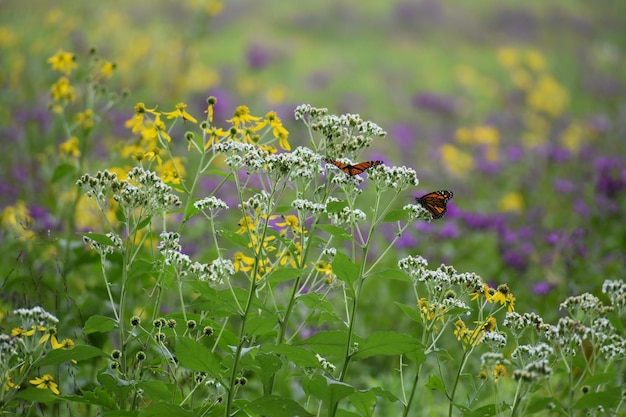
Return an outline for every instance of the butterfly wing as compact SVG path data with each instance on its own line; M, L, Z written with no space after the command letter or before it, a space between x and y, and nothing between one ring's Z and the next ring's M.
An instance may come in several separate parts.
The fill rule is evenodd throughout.
M451 191L443 190L434 191L416 199L416 202L420 204L431 213L433 219L437 219L442 217L446 214L447 210L447 202L453 197L453 193Z
M373 166L376 166L382 164L382 161L368 161L359 163L355 165L345 164L344 163L327 158L325 161L336 166L343 171L346 175L351 176L357 175L362 173L366 170Z

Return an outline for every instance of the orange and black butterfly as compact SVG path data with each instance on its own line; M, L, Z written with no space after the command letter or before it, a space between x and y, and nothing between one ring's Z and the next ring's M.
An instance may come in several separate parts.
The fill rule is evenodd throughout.
M431 213L433 219L437 219L442 217L446 214L447 210L447 203L453 196L453 192L445 190L438 191L434 191L416 199L417 204L418 203L427 210Z
M371 161L363 162L353 165L347 164L327 158L325 160L328 164L332 164L336 166L343 171L346 175L351 176L357 175L362 173L366 170L374 166L383 164L383 161Z

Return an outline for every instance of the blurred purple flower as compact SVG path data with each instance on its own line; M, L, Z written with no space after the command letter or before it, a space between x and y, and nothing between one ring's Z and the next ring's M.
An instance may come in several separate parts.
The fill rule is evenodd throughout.
M590 211L589 207L586 202L582 199L577 199L574 203L574 211L582 217L587 219L590 215Z
M533 293L539 295L546 295L554 289L555 287L554 285L547 282L541 282L534 285L533 284L532 291Z
M445 222L441 227L439 230L438 234L440 238L447 239L453 239L458 237L459 235L459 231L455 223L449 222Z
M553 162L562 162L568 160L571 156L571 152L567 149L562 147L549 144L543 147L538 148L537 152L539 156L544 157Z
M545 241L549 244L555 246L561 241L561 236L556 232L549 232L545 237Z
M556 192L561 193L570 193L575 190L574 189L574 185L571 181L563 179L555 179L553 182L553 187Z
M598 134L602 134L606 133L610 130L611 126L611 122L608 116L603 114L599 114L590 117L587 122L587 126L593 133Z
M34 205L28 207L30 216L34 219L35 223L35 229L42 230L47 230L54 229L56 225L52 217L47 209L40 206Z
M435 113L439 113L445 115L454 115L457 110L457 104L455 99L433 92L416 93L412 99L412 103L415 107L430 111Z
M596 160L595 166L598 173L598 178L596 184L597 190L605 196L611 199L615 198L626 189L626 176L624 172L623 161L617 158L601 157Z
M498 163L496 162L490 161L484 158L479 158L478 160L477 167L480 171L486 174L490 175L494 175L499 173L500 171L500 167Z
M267 66L271 58L271 55L268 49L256 43L249 46L247 51L246 56L247 63L250 68L254 70L261 70Z
M517 162L521 160L524 155L524 149L522 146L516 145L512 145L507 147L506 152L508 159L513 162Z
M409 125L402 124L397 124L391 127L389 137L397 143L400 149L404 152L408 152L414 149L415 143L415 134Z
M520 272L526 272L528 265L528 260L526 255L518 251L510 249L502 251L502 257L505 263L514 269Z
M460 217L465 223L468 228L475 230L486 230L490 229L495 226L497 219L493 215L484 213L475 213L465 212L460 215Z

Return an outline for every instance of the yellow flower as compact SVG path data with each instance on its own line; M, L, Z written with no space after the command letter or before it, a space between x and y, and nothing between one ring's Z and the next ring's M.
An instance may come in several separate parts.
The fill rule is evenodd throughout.
M102 62L100 69L100 74L103 78L107 79L111 79L113 75L113 72L116 68L116 64L106 60Z
M79 140L76 136L72 136L71 138L65 141L59 145L59 153L74 157L79 157L81 153L79 147Z
M447 144L442 146L441 151L441 156L444 163L448 170L453 174L459 176L464 176L471 170L474 168L474 161L471 155L460 150L452 145Z
M507 372L505 366L501 364L497 364L494 368L492 372L492 373L494 377L494 381L497 382L502 377L506 376Z
M56 83L52 85L51 90L52 97L55 102L65 101L72 102L75 100L74 87L70 84L69 79L65 77L61 77Z
M302 234L303 230L299 227L299 220L297 216L293 215L289 215L287 216L282 216L282 217L284 221L282 222L278 222L277 221L276 226L283 228L288 228L290 229L292 233L297 234L297 235Z
M239 251L234 254L233 262L235 271L236 273L240 270L243 272L247 272L251 270L255 260L251 257L246 256L243 252Z
M205 130L208 135L208 139L205 145L205 150L209 149L213 144L219 144L219 139L230 135L230 131L225 131L220 128L211 127Z
M74 348L75 344L73 340L68 338L65 339L59 343L55 338L53 342L52 343L52 348L54 349L58 349L62 348L65 349L70 350Z
M186 172L181 160L177 157L175 157L163 164L158 166L155 170L157 173L165 183L176 184L180 184L182 178L184 178Z
M89 129L93 128L94 124L94 115L93 110L89 109L88 109L83 112L80 112L76 114L75 118L76 122L82 125L83 129Z
M332 269L332 265L327 262L321 261L316 264L315 265L315 269L319 272L323 274L324 274L324 278L325 282L329 284L331 283L334 276L333 270Z
M255 131L269 124L271 126L274 137L279 139L279 144L281 148L288 151L291 150L290 145L287 140L289 133L283 126L281 120L274 111L271 111L266 114L266 119L260 123L256 126Z
M537 72L542 71L545 67L545 60L542 54L536 50L531 49L526 52L526 60L529 68Z
M519 59L519 54L515 49L506 47L507 48L502 48L498 49L497 54L497 59L501 65L507 68L512 68L518 65Z
M0 216L0 222L6 230L21 234L30 229L33 222L29 209L23 201L18 200L14 206L7 206L2 212Z
M21 386L14 383L13 382L11 377L8 377L7 381L5 385L5 391L9 391L11 389L19 390Z
M192 116L185 110L187 106L185 103L179 102L181 103L176 104L176 110L169 112L162 113L167 116L167 119L181 118L185 121L189 121L193 123L197 123L197 120Z
M146 109L144 102L138 102L134 107L134 111L135 113L133 117L125 122L125 127L131 128L133 133L137 133L141 131L144 127L143 125L145 116L147 114L159 115L160 113L156 112L156 107L152 109Z
M584 130L580 125L576 123L571 123L562 135L561 137L561 141L566 148L573 152L576 152L580 149L584 139Z
M170 142L171 138L167 132L165 123L160 119L160 114L157 114L154 121L146 123L141 131L141 135L143 140L147 141L151 141L155 140L160 137Z
M48 59L47 62L52 65L52 70L58 70L66 75L70 75L73 69L77 67L75 60L75 55L71 53L59 50L56 54Z
M462 320L457 320L455 323L455 327L454 334L457 338L457 340L461 341L466 339L469 332L465 324Z
M519 193L513 192L509 192L503 196L500 200L498 204L500 211L505 212L515 212L519 213L523 211L524 207L524 202L523 198Z
M234 117L225 121L233 124L237 128L247 123L254 122L261 120L262 118L250 115L250 111L248 107L243 105L237 107L234 113Z
M41 377L30 380L29 382L35 386L40 389L50 389L54 394L58 395L60 394L57 384L51 374L46 374Z

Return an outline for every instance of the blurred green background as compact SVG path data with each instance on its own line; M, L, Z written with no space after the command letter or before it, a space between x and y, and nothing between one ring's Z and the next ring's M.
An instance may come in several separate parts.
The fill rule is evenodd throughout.
M95 130L93 154L87 158L90 172L108 167L115 143L132 141L134 135L123 125L132 115L135 102L170 111L177 102L187 102L190 113L201 119L209 95L218 97L215 120L218 125L231 116L236 106L246 104L256 116L275 109L290 132L291 147L308 144L303 127L292 119L295 106L302 103L329 108L331 113L356 113L379 124L389 133L361 159L381 159L390 165L407 165L417 170L421 186L406 196L406 201L439 188L455 191L448 215L441 221L416 225L402 240L395 255L423 254L435 268L442 261L453 265L460 271L473 271L494 284L508 283L523 308L541 308L546 315L556 314L556 302L573 293L597 291L603 279L623 279L626 265L626 228L623 221L626 174L624 135L626 128L626 3L617 1L401 1L318 1L314 2L189 0L185 1L89 1L25 2L0 1L0 76L1 210L23 200L32 212L42 213L32 227L40 236L40 251L60 233L62 218L52 178L58 159L58 145L67 139L59 122L49 111L50 87L58 77L45 62L61 48L86 61L90 48L117 65L110 90L130 89L130 96L105 114ZM7 311L18 303L47 303L37 277L15 284L12 273L18 268L24 276L55 274L55 262L22 255L32 249L3 230L3 301ZM49 276L48 291L59 291Z

